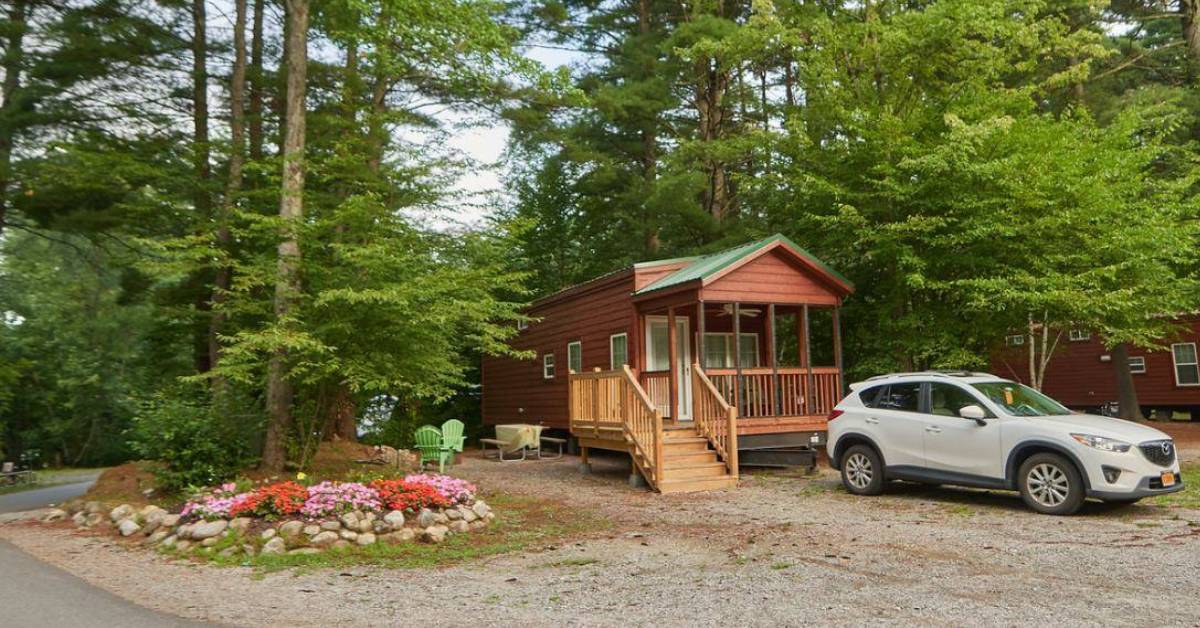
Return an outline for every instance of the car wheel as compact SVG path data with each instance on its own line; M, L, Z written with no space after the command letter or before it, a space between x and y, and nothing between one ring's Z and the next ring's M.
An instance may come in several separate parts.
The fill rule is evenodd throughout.
M1039 453L1028 458L1019 469L1019 490L1026 504L1035 511L1045 514L1056 515L1072 515L1079 509L1085 498L1083 481L1078 469L1068 460L1061 455L1048 453Z
M865 445L854 445L843 454L840 465L843 484L849 492L859 495L877 495L882 492L884 483L882 462L878 454L872 447Z

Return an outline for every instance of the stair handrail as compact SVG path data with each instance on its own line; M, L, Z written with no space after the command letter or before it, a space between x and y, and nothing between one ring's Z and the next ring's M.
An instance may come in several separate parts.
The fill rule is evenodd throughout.
M724 399L697 362L693 364L693 401L692 418L698 432L707 439L720 458L724 461L731 477L738 478L737 410Z
M622 414L624 433L634 449L633 454L634 461L641 466L646 479L652 486L657 487L662 480L663 442L663 420L661 411L653 404L628 365L623 365L621 372L626 392L625 398L629 400Z

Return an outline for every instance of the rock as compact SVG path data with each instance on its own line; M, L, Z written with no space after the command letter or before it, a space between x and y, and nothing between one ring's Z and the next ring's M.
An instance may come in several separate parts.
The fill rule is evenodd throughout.
M235 546L231 546L224 549L220 551L218 555L222 557L230 557L237 553L241 549Z
M449 517L443 512L435 513L435 523L443 525L449 523Z
M342 515L339 519L342 526L349 530L358 530L360 519L357 512L349 512Z
M145 542L148 544L157 544L165 540L169 536L171 535L171 530L160 527L150 535L149 535Z
M464 533L468 531L470 524L463 520L458 520L456 521L452 521L449 525L449 531L456 533Z
M417 520L417 524L422 528L428 528L437 524L436 514L432 511L428 509L422 509L418 515Z
M195 540L203 540L216 537L225 531L229 525L228 521L221 519L210 521L205 521L199 522L192 526L189 537Z
M489 522L493 521L496 517L495 513L493 512L489 512L484 518L485 520Z
M316 548L310 547L303 547L299 548L293 549L287 552L290 555L298 555L315 554L320 552L320 550Z
M251 518L245 517L236 517L229 522L229 528L234 531L240 533L244 532L248 529L252 522Z
M272 539L276 537L278 533L275 528L268 528L259 535L262 540L268 540Z
M148 536L157 530L160 526L161 517L157 517L147 521L145 523L141 528L142 533Z
M479 518L473 510L469 508L465 507L460 507L462 508L458 511L463 519L469 523L478 520Z
M177 514L168 514L163 515L160 521L160 525L170 528L173 528L179 524L181 516Z
M134 509L129 504L122 504L110 511L109 516L114 523L133 516L135 513Z
M43 521L48 522L55 522L64 520L70 515L66 510L55 508L57 509L52 509L43 517Z
M162 542L162 546L167 547L172 547L176 546L178 539L177 535L168 535Z
M331 545L331 549L345 549L350 547L354 544L350 541L345 539L340 539L336 541Z
M404 526L405 521L405 517L402 511L396 510L392 510L384 515L383 520L394 529L398 529Z
M174 548L179 551L186 551L191 547L192 543L191 541L185 539L181 539L174 543Z
M376 543L377 539L376 535L372 533L363 533L358 535L356 542L358 545L363 546L370 545Z
M326 530L321 532L314 536L311 540L312 545L320 547L330 545L339 539L339 535L335 532Z
M81 527L86 525L87 521L87 515L82 511L73 515L72 520L76 525Z
M308 536L314 536L320 532L321 532L321 527L315 524L311 524L303 527L303 533Z
M247 543L241 546L242 552L248 556L253 557L256 553L256 549L254 545Z
M153 522L157 523L161 522L162 518L168 514L166 510L156 505L147 505L138 512L138 516L145 522Z
M341 529L341 524L337 521L324 521L320 523L320 529L326 531L333 531L335 532Z
M118 529L121 535L127 537L140 531L140 526L131 518L124 518L118 524Z
M280 525L278 529L278 533L285 538L290 538L300 534L304 529L304 525L302 521L288 521Z
M485 528L487 524L484 520L477 520L470 523L469 526L471 530L479 530Z
M372 523L372 528L371 532L377 534L384 534L388 533L392 530L392 526L386 522L381 520L377 520Z
M92 527L97 525L104 521L103 514L99 513L91 513L87 515L85 523L86 527Z
M283 538L279 537L273 537L266 542L262 547L261 554L266 555L273 555L286 553L286 544Z
M490 507L482 500L478 500L472 505L471 509L478 517L485 518L491 511Z
M88 514L103 513L103 506L97 501L89 501L84 504L84 511Z
M456 508L454 509L448 509L445 513L448 519L452 521L461 520L463 517L463 512Z
M220 543L221 539L220 537L214 537L207 537L200 541L200 545L203 547L212 547Z
M348 541L352 541L356 539L358 535L358 533L354 531L346 529L344 529L339 532L341 538Z
M403 528L388 535L388 541L394 543L411 542L415 539L416 535L415 531L410 528Z
M194 526L193 524L185 524L177 527L176 533L182 538L190 538L191 531Z
M422 541L430 543L441 543L445 538L449 530L446 526L438 525L434 525L423 530L421 537Z
M367 533L371 532L374 528L375 519L361 519L359 523L357 530L361 533Z

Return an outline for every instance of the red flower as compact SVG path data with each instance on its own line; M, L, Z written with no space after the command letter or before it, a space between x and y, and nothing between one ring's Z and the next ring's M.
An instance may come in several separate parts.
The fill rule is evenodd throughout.
M235 517L245 515L268 516L272 515L287 516L299 512L307 498L307 488L295 482L288 481L262 486L236 503L230 509L230 515Z
M429 485L406 482L402 480L377 480L371 483L371 487L379 494L380 501L389 509L410 512L416 512L424 508L444 508L451 505L451 501Z

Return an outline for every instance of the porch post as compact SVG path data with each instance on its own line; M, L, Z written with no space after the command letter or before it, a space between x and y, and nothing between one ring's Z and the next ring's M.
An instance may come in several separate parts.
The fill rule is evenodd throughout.
M704 367L705 353L705 304L703 300L699 300L697 307L697 355L694 361Z
M678 357L675 307L671 306L668 310L667 324L668 328L669 378L669 409L672 422L679 422L678 405L679 400L677 390L679 373L677 361Z
M734 405L740 416L742 413L741 399L742 375L742 367L740 359L741 336L740 329L740 302L733 302L733 328L735 373L734 400Z
M802 358L807 370L806 379L805 404L805 413L810 416L813 414L814 400L813 390L814 382L813 370L811 356L811 352L809 310L809 306L805 303L802 310L802 325L803 329L802 340L804 352Z
M770 399L772 416L779 416L779 385L776 344L775 323L775 303L768 304L766 325L765 330L768 337L769 355L769 364L772 369Z
M841 336L840 315L839 317L840 307L835 306L832 312L833 338L835 363L838 373L838 395L845 395L845 387Z

